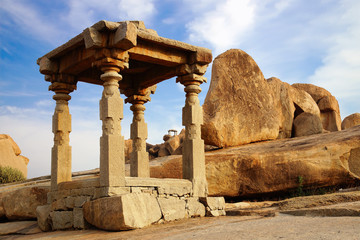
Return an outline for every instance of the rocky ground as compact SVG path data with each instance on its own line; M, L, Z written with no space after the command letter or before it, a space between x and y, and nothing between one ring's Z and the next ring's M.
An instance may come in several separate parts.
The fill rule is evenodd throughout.
M356 188L351 191L318 196L300 197L280 201L266 202L249 202L227 203L227 216L214 218L196 218L155 225L142 229L130 231L116 232L109 232L97 230L40 232L35 221L9 222L0 224L0 239L124 239L207 239L325 239L359 239L360 235L360 193Z

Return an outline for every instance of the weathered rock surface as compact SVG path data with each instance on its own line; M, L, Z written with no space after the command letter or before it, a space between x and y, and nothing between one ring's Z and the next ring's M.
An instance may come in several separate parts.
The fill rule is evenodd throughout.
M316 134L322 133L323 129L323 127L320 119L318 115L315 115L307 112L303 112L295 118L293 125L294 130L293 128L294 137L306 136Z
M128 139L124 141L124 151L125 159L127 163L130 162L130 157L133 150L133 145L132 147L133 142L132 139Z
M175 151L179 148L181 143L181 139L180 139L179 135L175 135L168 139L165 143L165 147L168 151L170 155L173 155Z
M290 138L292 134L293 120L294 118L295 106L293 102L290 97L289 89L291 86L277 78L274 77L267 79L267 81L272 90L274 94L275 101L275 105L277 112L279 116L279 134L278 138Z
M252 58L243 51L236 49L232 49L218 56L213 62L211 83L203 106L204 114L204 124L202 127L202 137L206 144L222 147L236 146L252 142L273 139L277 139L279 132L279 118L274 105L274 95L271 89L267 83L260 69Z
M266 80L271 88L274 94L275 104L279 118L279 139L284 138L289 138L292 136L293 122L295 118L303 112L312 114L320 119L320 111L316 103L310 95L306 92L302 90L293 87L287 83L283 82L277 78L273 77ZM303 125L302 127L304 132L308 131L308 128L312 129L312 125Z
M348 159L357 159L358 153L357 149L360 149L360 126L358 126L347 130L314 135L296 138L276 140L269 142L257 143L231 148L212 151L206 153L206 172L209 190L209 194L213 196L249 196L253 194L268 193L295 189L299 186L298 177L301 176L303 180L303 188L332 186L344 184L352 184L358 181L360 174L360 168L352 167L352 161ZM151 162L151 177L177 177L181 176L181 157L172 156L163 159L162 164L158 161L154 166Z
M3 207L5 216L10 220L15 220L36 219L36 207L47 204L47 194L51 187L38 186L31 187L26 187L18 189L14 191L2 192L0 197L2 202Z
M335 97L331 95L331 93L325 89L311 84L302 84L298 83L291 86L305 91L310 94L319 107L321 113L320 115L322 123L324 129L330 131L337 131L341 130L341 119L339 105Z
M350 115L345 118L344 119L341 124L341 128L342 130L353 127L354 126L360 125L360 113L355 113Z
M4 134L0 134L0 166L9 166L13 168L15 168L19 170L23 173L26 178L27 174L27 165L29 161L29 159L21 155L21 151L20 149L13 139L8 135Z
M152 195L144 193L131 193L113 197L102 198L85 203L83 207L85 219L91 224L101 229L117 231L118 230L124 230L140 228L147 226L157 221L161 218L161 211L157 199Z

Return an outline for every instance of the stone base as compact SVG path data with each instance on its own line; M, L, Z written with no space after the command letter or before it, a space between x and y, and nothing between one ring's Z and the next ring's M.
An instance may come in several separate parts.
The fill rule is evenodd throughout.
M71 229L84 229L88 228L92 225L101 229L115 231L141 228L157 222L164 222L193 217L214 216L225 215L224 205L225 203L223 198L201 198L193 197L191 181L179 179L132 178L127 176L125 186L119 187L100 187L99 178L94 178L61 183L58 186L58 190L48 193L48 206L38 208L38 223L43 231Z

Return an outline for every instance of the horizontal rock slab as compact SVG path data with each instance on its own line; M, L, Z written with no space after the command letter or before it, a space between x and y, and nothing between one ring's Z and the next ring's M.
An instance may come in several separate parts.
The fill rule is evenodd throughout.
M328 206L319 207L303 209L281 211L281 213L286 214L297 216L301 216L322 217L339 217L352 216L356 217L360 216L360 201L356 201L358 202L345 203L335 204Z
M360 125L353 128L337 132L326 133L289 139L276 140L251 144L208 152L206 154L206 173L210 196L245 196L291 190L299 187L299 177L302 177L302 185L304 189L312 187L321 187L351 184L359 181L360 169L358 162L358 149L360 149ZM155 165L151 165L151 177L181 177L181 156L170 158L163 158L161 165L158 160Z

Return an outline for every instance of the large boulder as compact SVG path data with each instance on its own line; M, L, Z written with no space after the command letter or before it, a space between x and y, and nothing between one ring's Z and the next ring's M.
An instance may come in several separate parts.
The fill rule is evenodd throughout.
M294 137L306 136L316 134L322 133L323 130L321 121L319 117L319 116L307 112L303 112L295 118L294 123L294 130L293 128Z
M27 167L29 160L29 159L21 155L21 151L20 149L13 139L8 135L4 134L0 134L0 166L8 166L19 170L23 173L26 178L27 174Z
M162 216L161 210L158 202L155 196L145 193L130 193L117 196L102 198L87 202L83 206L84 217L89 223L101 229L115 231L142 228L160 220Z
M359 182L360 170L358 166L360 151L360 125L349 129L341 131L288 139L283 139L266 142L249 144L237 147L206 152L206 173L210 196L226 196L230 197L289 191L300 187L299 177L302 178L303 189L311 187L315 188L328 186L349 185ZM151 177L158 177L167 178L176 177L181 178L182 166L181 156L172 156L150 163Z
M317 104L319 108L321 113L320 115L322 123L324 129L330 131L337 131L341 130L341 119L339 106L338 102L334 96L332 96L330 92L323 88L316 86L312 84L305 84L297 83L292 85L294 87L301 90L305 91L311 95L311 96Z
M8 220L18 220L35 219L37 215L36 214L36 207L44 205L47 203L47 194L51 188L48 186L25 186L27 187L22 187L13 191L5 192L0 192L0 205L2 201L3 212Z
M341 126L342 130L353 127L359 125L360 125L360 113L355 113L350 115L345 118L344 119L342 122Z
M216 58L213 63L210 87L203 105L204 115L204 123L202 127L202 137L206 144L222 147L236 146L252 142L274 139L278 138L279 130L279 116L274 105L274 95L257 64L248 54L241 50L235 49L227 51Z

